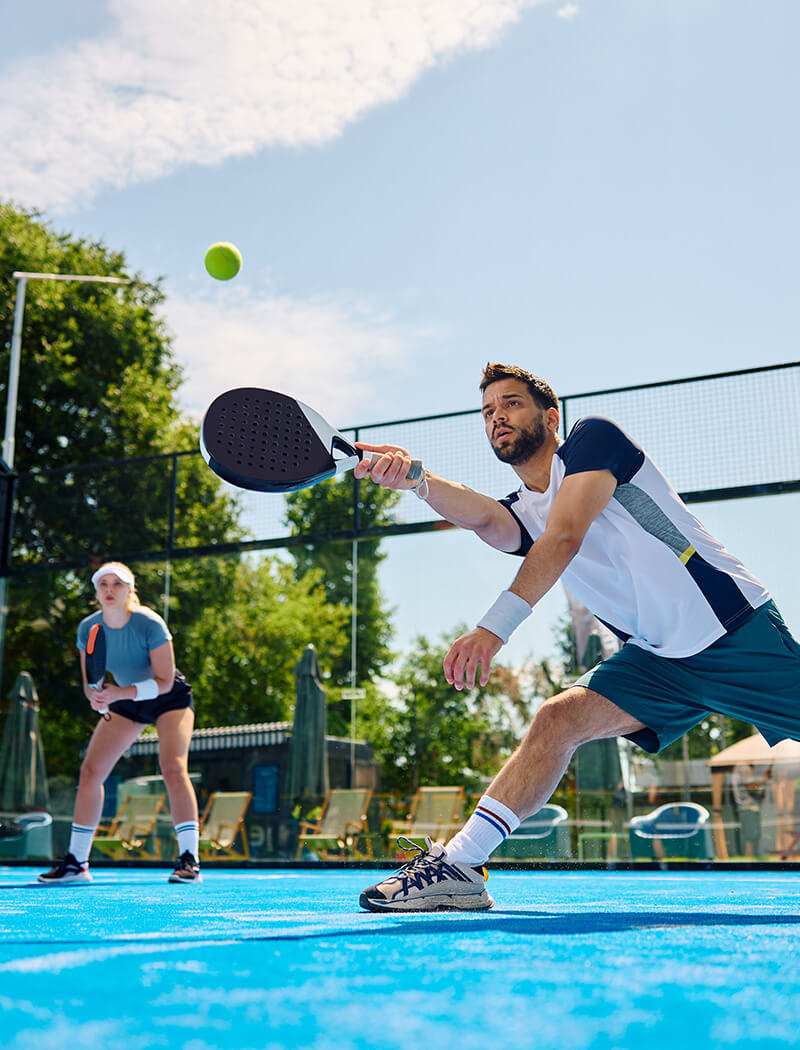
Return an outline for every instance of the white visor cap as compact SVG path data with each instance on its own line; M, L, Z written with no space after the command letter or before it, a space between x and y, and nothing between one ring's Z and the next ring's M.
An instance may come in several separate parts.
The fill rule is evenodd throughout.
M132 587L134 586L134 577L128 568L121 564L112 562L103 565L95 571L91 578L92 585L96 588L99 581L103 576L110 574L114 574L124 583Z

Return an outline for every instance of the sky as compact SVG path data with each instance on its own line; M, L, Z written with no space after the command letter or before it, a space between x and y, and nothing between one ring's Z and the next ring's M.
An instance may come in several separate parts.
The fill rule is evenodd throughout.
M232 385L261 385L291 392L341 427L472 408L486 360L516 362L543 376L562 394L797 360L800 220L797 119L800 6L793 0L402 0L247 0L39 0L5 8L0 48L0 198L38 209L54 228L125 251L132 272L164 280L164 314L185 379L180 406L198 418L215 394ZM381 572L402 645L418 631L438 635L482 615L516 567L463 533L394 539ZM704 520L775 592L794 631L800 631L795 530L798 496L704 508ZM515 660L546 654L564 596L554 591L506 650ZM245 261L236 280L216 283L203 270L204 250L218 239L236 243Z

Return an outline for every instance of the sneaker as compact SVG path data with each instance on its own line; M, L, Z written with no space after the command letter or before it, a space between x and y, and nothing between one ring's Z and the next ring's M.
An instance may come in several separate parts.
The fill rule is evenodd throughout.
M93 881L88 869L88 863L80 864L71 853L67 853L65 857L50 870L38 876L38 882L45 884L57 884L84 883Z
M472 867L461 863L448 861L445 847L426 838L427 850L406 839L401 837L397 842L403 850L417 850L413 859L385 880L366 889L360 896L360 906L368 910L379 912L399 912L449 910L482 910L491 908L494 902L484 886L489 874L485 867Z
M187 850L180 856L175 869L169 877L169 883L197 883L202 882L202 877L200 871L199 863L192 853Z

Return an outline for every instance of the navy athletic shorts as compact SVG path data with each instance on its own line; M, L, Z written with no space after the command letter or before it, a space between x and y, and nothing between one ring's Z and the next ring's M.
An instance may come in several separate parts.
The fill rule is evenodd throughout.
M701 652L686 658L662 658L629 643L573 683L594 690L643 723L646 728L627 737L648 752L658 752L714 712L752 723L772 746L785 738L800 739L800 645L792 636L772 600L758 608L741 627L723 636Z
M113 702L109 706L109 710L134 722L147 725L155 724L160 716L169 711L187 708L194 709L192 689L181 672L176 670L175 680L171 690L152 699L142 701L125 699Z

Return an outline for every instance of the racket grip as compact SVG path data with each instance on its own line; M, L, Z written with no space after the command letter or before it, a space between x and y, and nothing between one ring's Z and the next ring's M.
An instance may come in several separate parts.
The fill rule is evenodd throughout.
M417 481L423 476L424 470L422 461L418 459L412 459L406 476L408 480ZM369 453L370 461L370 465L374 466L381 457L381 453Z

